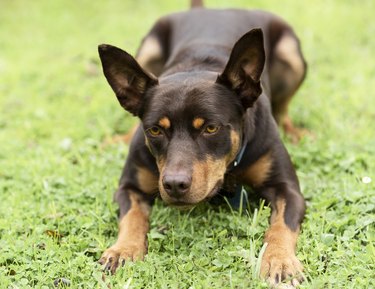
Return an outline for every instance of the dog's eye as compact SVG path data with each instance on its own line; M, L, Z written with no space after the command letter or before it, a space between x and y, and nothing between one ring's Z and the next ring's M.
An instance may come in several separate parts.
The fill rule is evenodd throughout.
M212 134L216 133L219 129L219 126L212 125L208 125L205 129L205 131L204 132L208 134Z
M158 136L162 134L162 133L159 127L155 126L150 128L149 127L148 132L153 136Z

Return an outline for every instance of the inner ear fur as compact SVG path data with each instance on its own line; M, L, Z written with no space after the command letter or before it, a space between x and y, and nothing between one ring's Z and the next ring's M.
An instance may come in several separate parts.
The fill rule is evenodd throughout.
M139 117L139 111L141 107L144 94L150 87L158 84L157 78L143 70L134 58L126 52L116 47L106 44L98 45L98 50L102 65L104 74L106 78L116 95L116 96L122 107L134 115Z
M261 29L253 29L241 37L236 43L233 48L227 64L222 74L218 76L217 82L228 87L229 89L233 90L238 94L245 109L252 106L262 92L260 81L261 76L265 63L265 55L263 33Z

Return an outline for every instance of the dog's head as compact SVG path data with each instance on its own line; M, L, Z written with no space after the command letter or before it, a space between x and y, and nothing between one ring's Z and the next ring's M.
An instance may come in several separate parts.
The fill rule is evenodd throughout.
M213 196L222 185L227 168L233 161L241 148L244 112L251 107L261 93L260 77L265 63L265 55L263 43L263 35L260 29L254 29L243 36L233 47L229 60L223 72L219 75L212 72L183 72L161 77L159 80L142 69L135 59L123 50L107 45L99 45L99 52L105 75L120 103L125 109L141 119L145 135L146 144L155 158L160 172L159 187L161 196L167 203L177 206L191 206Z

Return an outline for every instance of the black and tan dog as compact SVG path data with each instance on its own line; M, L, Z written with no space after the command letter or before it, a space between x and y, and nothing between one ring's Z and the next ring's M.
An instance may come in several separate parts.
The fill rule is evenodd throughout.
M100 263L113 272L127 259L142 259L147 252L147 237L151 205L158 194L167 204L183 208L190 207L211 198L225 185L228 176L237 182L252 187L254 191L267 200L272 208L270 227L265 234L264 242L268 243L262 260L261 275L272 284L287 281L293 285L299 284L302 267L295 255L297 239L305 209L304 199L300 193L299 183L287 152L279 137L277 123L283 126L290 134L296 132L287 115L287 106L291 97L304 79L306 67L300 48L299 41L289 25L275 15L259 11L229 10L214 10L198 8L186 12L169 15L160 19L144 39L135 59L123 50L109 45L99 45L99 52L105 76L123 108L141 119L141 124L134 136L115 197L120 207L119 233L117 242L103 253Z

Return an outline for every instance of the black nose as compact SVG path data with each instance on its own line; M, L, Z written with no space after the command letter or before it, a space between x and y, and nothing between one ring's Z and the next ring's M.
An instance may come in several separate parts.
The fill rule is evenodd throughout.
M166 192L172 197L178 198L189 192L191 185L191 177L187 175L183 174L166 174L163 178L163 186Z

